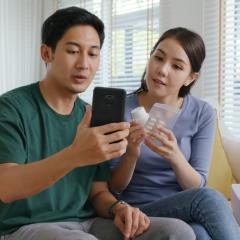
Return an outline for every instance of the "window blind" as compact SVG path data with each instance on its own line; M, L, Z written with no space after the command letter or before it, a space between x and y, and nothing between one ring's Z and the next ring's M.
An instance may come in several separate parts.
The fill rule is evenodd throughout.
M203 5L203 39L205 44L206 50L206 58L204 62L204 65L202 73L202 80L203 84L202 91L202 97L213 100L218 106L219 100L219 60L220 40L219 42L220 36L220 31L219 22L220 10L219 12L220 7L219 0L204 0Z
M240 134L240 0L224 0L221 7L222 13L222 23L221 50L222 48L221 57L221 86L220 90L221 110L221 116L228 127L234 133L239 136Z
M159 20L160 0L147 0L143 1L135 0L91 0L81 1L73 0L69 1L63 0L58 0L58 8L62 8L72 6L76 6L83 7L95 14L102 19L105 25L105 32L106 36L101 55L101 62L99 70L93 82L87 91L80 96L86 101L91 102L93 86L99 86L97 85L123 88L128 92L135 90L140 86L140 80L143 72L151 49L159 36Z

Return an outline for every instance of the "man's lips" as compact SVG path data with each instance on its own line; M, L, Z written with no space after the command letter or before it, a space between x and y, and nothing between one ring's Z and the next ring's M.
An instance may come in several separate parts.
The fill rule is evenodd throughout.
M73 79L76 81L74 82L81 83L83 82L88 79L87 78L85 75L73 75Z

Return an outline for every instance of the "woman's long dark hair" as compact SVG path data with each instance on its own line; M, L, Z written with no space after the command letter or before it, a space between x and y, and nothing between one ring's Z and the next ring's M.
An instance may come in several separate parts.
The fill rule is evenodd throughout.
M170 38L174 39L179 43L186 53L189 59L191 66L192 72L196 72L196 73L200 72L201 67L203 62L205 58L205 45L201 36L196 33L185 28L179 27L175 28L170 29L163 33L163 34L156 43L153 48L150 54L151 55L153 54L160 42L166 39ZM183 97L190 93L190 89L191 89L195 82L194 80L192 83L187 86L182 86L180 89L179 93L179 97ZM135 93L139 93L143 91L148 91L146 83L146 68L141 79L141 84L140 88L135 91Z

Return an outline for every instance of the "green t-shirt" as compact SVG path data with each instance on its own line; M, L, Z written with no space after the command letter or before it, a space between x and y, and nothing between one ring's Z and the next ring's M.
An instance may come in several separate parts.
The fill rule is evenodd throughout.
M76 133L77 127L81 121L85 111L85 104L79 97L75 102L74 109L70 115L61 115L53 111L47 104L41 94L38 82L30 85L19 88L6 93L0 97L0 163L4 163L11 162L21 164L26 164L38 161L47 157L61 150L72 143ZM82 221L95 216L95 212L88 200L88 198L93 181L105 181L109 179L110 174L107 162L99 165L84 167L79 167L66 175L49 188L33 196L26 199L20 200L7 204L0 201L0 235L2 235L13 232L23 225L28 224L41 222L64 221Z

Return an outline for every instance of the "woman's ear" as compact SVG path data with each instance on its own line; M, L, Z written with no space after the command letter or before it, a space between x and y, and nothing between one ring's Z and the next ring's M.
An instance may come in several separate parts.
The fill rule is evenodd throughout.
M184 86L188 86L190 84L194 81L197 80L198 76L199 78L199 73L197 72L192 72L189 76L189 77L184 84Z
M52 49L48 46L46 44L42 44L41 47L41 56L43 60L45 63L46 64L50 63L52 60L53 52L52 54Z

